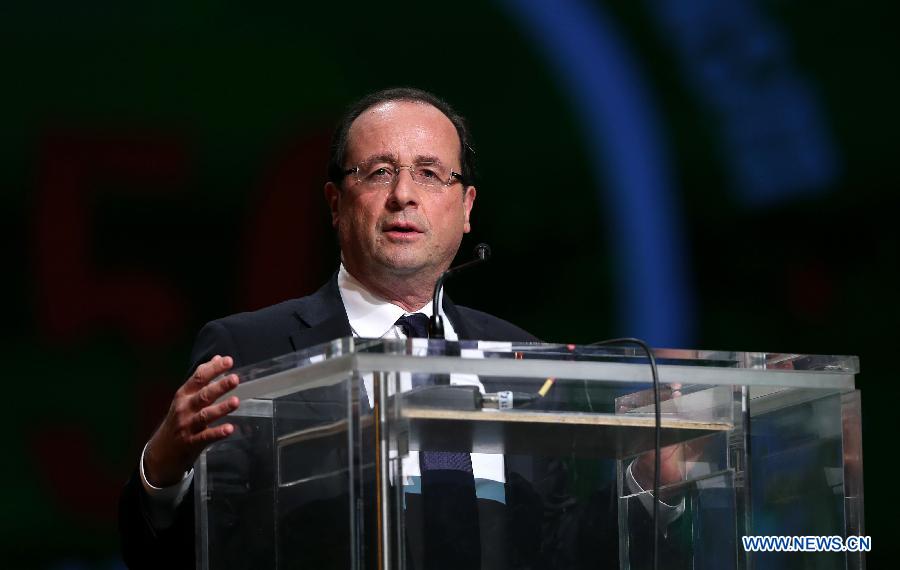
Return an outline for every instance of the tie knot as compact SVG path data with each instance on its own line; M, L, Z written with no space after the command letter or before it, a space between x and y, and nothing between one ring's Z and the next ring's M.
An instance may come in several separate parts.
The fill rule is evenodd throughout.
M429 317L421 313L414 313L400 318L396 321L396 325L400 327L408 338L428 338L428 333Z

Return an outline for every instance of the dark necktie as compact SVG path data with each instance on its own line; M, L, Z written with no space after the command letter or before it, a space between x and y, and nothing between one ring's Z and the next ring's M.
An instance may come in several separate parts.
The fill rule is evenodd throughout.
M429 318L425 315L421 313L415 313L399 318L395 324L401 329L408 338L428 338L428 330ZM411 386L415 388L420 386L449 384L449 375L440 374L412 373ZM441 354L441 350L429 348L427 355L437 355Z
M399 318L396 322L396 326L400 327L408 338L428 338L428 329L429 319L425 314L419 313L415 313Z
M419 454L424 514L425 560L427 569L442 568L479 568L481 552L480 537L473 471L470 454L465 452L423 451ZM429 318L420 312L399 318L396 323L409 338L427 338ZM413 387L427 384L429 375L413 374Z

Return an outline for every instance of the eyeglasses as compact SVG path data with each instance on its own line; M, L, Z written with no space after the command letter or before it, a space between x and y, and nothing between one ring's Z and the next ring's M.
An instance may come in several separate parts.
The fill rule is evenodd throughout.
M443 165L436 163L425 163L417 165L397 165L382 160L369 162L364 162L353 168L344 171L344 176L354 174L358 183L370 186L388 186L393 184L403 169L409 170L412 181L430 189L439 190L451 186L457 181L463 182L462 175L452 170L448 173Z

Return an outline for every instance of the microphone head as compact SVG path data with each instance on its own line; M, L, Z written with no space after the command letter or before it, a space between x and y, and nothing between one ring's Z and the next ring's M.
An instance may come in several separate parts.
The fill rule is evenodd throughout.
M483 261L488 260L491 256L491 251L490 246L485 243L480 243L475 247L474 254L475 258Z

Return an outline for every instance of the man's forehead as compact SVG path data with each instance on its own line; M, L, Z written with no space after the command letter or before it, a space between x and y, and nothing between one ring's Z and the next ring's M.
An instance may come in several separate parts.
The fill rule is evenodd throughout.
M376 155L386 155L409 160L427 156L441 158L444 154L443 160L455 162L460 150L460 140L455 127L448 117L438 109L427 103L415 101L387 101L369 108L353 121L348 132L347 147L347 159L360 161Z

